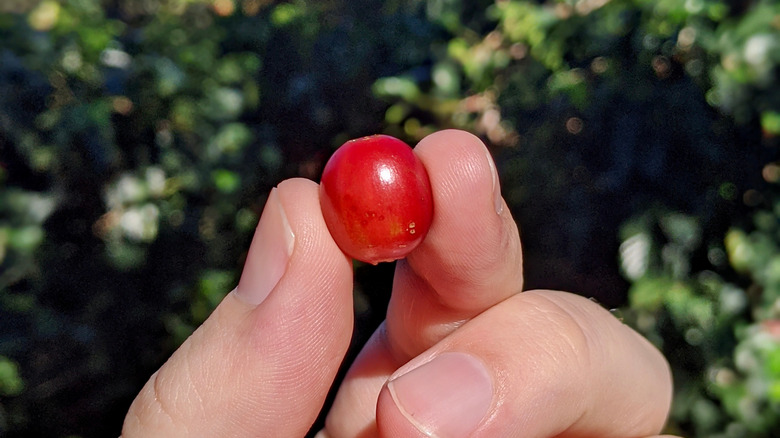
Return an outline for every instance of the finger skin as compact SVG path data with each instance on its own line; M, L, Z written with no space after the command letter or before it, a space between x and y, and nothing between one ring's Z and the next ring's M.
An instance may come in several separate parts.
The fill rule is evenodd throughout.
M416 275L427 283L447 310L458 311L467 316L471 316L522 290L523 276L521 247L516 223L500 197L500 185L493 161L486 147L478 137L464 131L446 130L425 137L414 149L428 171L432 187L435 211L431 229L422 244L407 257L406 261ZM393 289L396 296L407 291L416 292L416 284ZM501 212L496 211L497 202Z
M465 352L481 360L492 376L494 392L492 406L472 437L644 437L657 434L662 430L671 405L672 385L668 364L660 353L647 341L590 300L569 293L546 291L532 291L515 296L479 315L435 346L399 369L392 378L403 374L447 351ZM402 413L385 386L378 400L377 416L379 436L423 436Z
M375 429L375 407L378 394L388 376L404 363L431 347L469 319L522 290L522 254L517 226L501 198L495 167L484 144L476 137L464 131L448 130L437 132L424 139L413 149L428 170L434 201L434 216L430 230L424 241L405 259L397 262L392 294L385 323L370 340L348 373L327 419L328 429L333 437L354 437Z
M351 264L330 237L321 215L316 184L309 180L293 179L278 185L278 195L295 236L295 244L286 271L266 299L255 308L232 293L227 296L203 325L184 343L149 381L133 403L124 423L123 434L124 438L159 436L303 436L315 420L350 341L352 328L352 277ZM261 269L248 259L246 269Z

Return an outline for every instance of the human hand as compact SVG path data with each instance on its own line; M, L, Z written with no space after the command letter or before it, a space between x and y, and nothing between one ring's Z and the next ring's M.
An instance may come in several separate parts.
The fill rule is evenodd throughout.
M387 317L352 366L341 387L320 436L333 438L385 436L494 437L636 437L658 434L666 420L671 398L671 379L665 359L648 342L592 301L565 292L533 291L522 293L522 260L518 230L502 200L492 159L479 139L460 131L443 131L425 138L414 150L426 165L433 189L435 212L429 235L406 259L398 262ZM352 329L352 264L333 242L321 216L316 183L294 178L279 185L269 197L237 288L227 296L210 317L149 380L130 408L122 436L296 437L305 435L317 417L349 343Z

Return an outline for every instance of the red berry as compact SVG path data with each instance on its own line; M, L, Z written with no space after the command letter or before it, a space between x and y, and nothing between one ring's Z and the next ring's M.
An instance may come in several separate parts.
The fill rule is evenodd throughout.
M433 206L431 187L425 167L407 144L393 137L384 135L375 135L348 141L333 154L323 171L319 193L321 207L325 221L332 236L343 252L353 258L373 264L403 258L421 242L427 233L432 220Z

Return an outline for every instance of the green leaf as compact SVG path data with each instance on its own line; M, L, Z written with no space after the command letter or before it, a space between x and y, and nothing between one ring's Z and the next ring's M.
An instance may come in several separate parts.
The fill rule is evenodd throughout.
M774 135L780 135L780 112L774 111L767 111L761 114L761 124L762 128L766 133Z
M645 310L653 312L658 311L664 303L667 294L674 284L673 280L663 277L645 277L636 281L632 286L629 293L630 305L632 308Z
M0 356L0 395L5 396L15 396L21 394L24 389L24 383L20 375L18 365L5 356Z
M374 84L373 88L374 94L380 97L399 97L409 102L413 102L421 93L416 83L411 79L403 77L388 77L377 80Z
M218 190L223 193L233 193L240 185L241 179L239 175L235 172L224 169L217 169L212 172L212 178Z

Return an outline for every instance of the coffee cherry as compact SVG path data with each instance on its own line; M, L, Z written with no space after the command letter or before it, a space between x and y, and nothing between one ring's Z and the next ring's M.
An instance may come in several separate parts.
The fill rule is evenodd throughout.
M323 171L319 193L321 208L327 226L336 243L350 257L373 264L403 258L423 240L431 224L433 212L432 192L426 169L409 145L398 139L385 135L375 135L347 141L330 158Z

